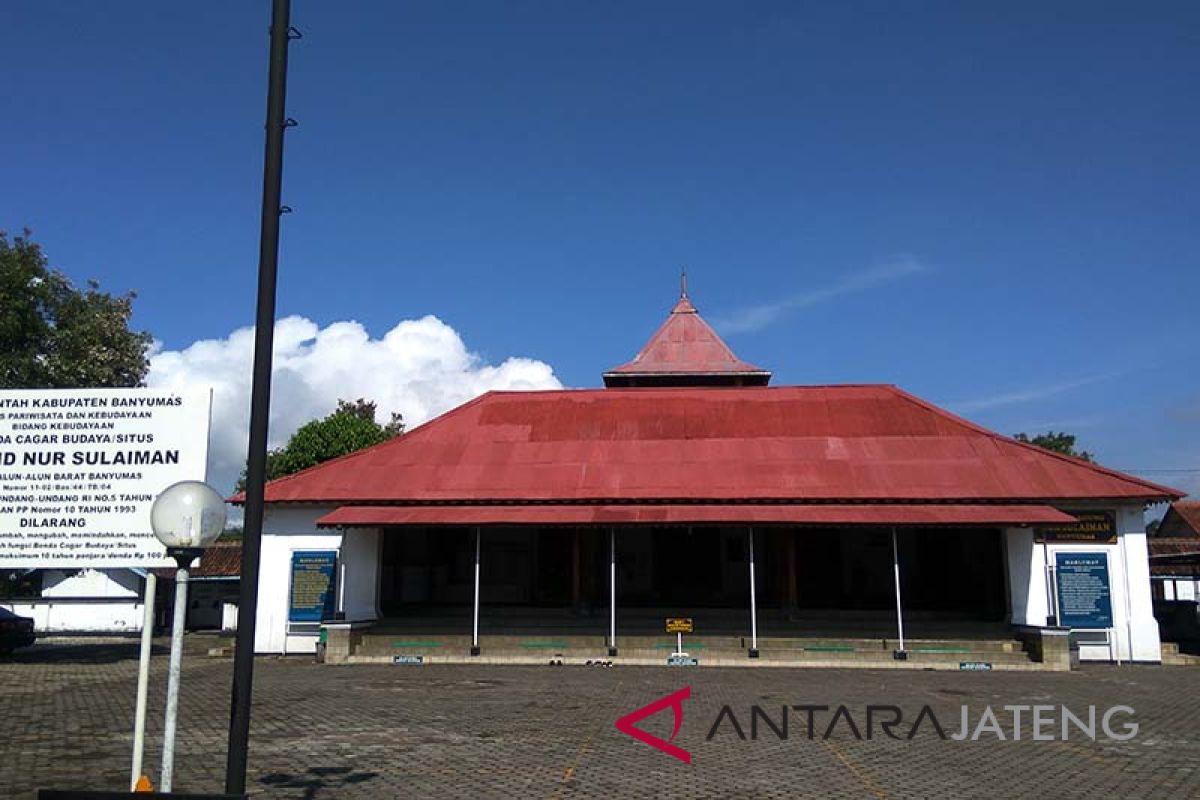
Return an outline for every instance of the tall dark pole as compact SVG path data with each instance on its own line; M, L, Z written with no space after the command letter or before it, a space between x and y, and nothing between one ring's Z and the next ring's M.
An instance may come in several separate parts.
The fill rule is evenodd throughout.
M245 792L252 694L253 663L264 496L279 234L284 130L289 124L285 116L286 79L290 28L290 0L273 0L273 12L270 34L270 54L255 342L239 603L225 792L239 795Z

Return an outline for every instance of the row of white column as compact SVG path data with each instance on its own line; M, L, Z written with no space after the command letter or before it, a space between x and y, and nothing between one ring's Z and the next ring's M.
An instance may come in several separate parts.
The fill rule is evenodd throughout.
M748 653L750 658L758 658L756 575L754 528L750 527L748 531L748 558L750 605L751 643ZM609 527L609 570L610 606L608 652L609 657L618 655L616 632L616 576L617 566L615 540L615 528ZM475 533L474 584L473 614L471 655L476 656L480 654L479 633L481 559L481 528L477 527ZM898 648L895 652L897 658L902 659L906 657L902 610L900 572L896 529L892 528L891 532L897 620Z

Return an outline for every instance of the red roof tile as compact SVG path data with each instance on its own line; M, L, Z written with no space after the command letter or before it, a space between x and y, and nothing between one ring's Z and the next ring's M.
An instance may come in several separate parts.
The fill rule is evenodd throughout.
M867 525L921 526L952 525L1019 525L1071 523L1075 518L1047 506L1029 505L934 504L655 504L593 505L583 504L475 506L457 505L418 506L344 506L318 520L318 526L437 525L521 525L712 524L736 522L743 524Z
M191 576L198 578L205 577L209 578L218 577L240 577L241 559L241 542L219 542L206 549L200 559L198 566L191 571Z
M824 387L652 388L488 393L400 437L268 484L267 502L375 503L614 502L685 500L709 501L842 501L1037 502L1082 499L1173 499L1184 493L990 432L886 384Z
M764 385L769 381L770 373L737 358L729 347L700 316L686 295L678 301L667 319L632 361L610 370L603 375L606 385L629 385L634 378L654 376L679 378L684 376L735 379L747 384Z

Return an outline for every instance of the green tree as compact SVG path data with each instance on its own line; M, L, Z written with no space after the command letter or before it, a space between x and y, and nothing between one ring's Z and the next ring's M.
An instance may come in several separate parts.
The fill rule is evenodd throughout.
M306 423L293 434L285 446L268 452L266 469L267 479L271 480L300 471L324 462L386 441L403 433L404 425L401 414L393 413L390 420L383 425L375 421L376 403L359 398L354 403L339 399L336 410L326 417ZM245 490L246 472L244 468L237 484L238 491Z
M98 282L88 281L86 289L78 289L61 271L53 270L39 245L31 240L29 230L11 239L0 230L0 389L28 388L32 389L140 386L148 369L147 349L151 340L150 334L129 330L134 292L119 297L100 291ZM40 595L41 573L22 570L0 570L0 598L35 598Z
M240 541L243 539L244 531L243 525L227 525L218 538L219 541Z
M41 574L35 570L0 569L0 600L21 600L38 599L41 595Z
M1076 449L1076 436L1063 432L1048 431L1048 432L1030 437L1027 433L1016 433L1013 438L1019 441L1037 446L1047 450L1072 456L1090 462L1094 461L1093 453Z
M64 274L51 268L39 245L31 240L29 231L10 239L0 230L0 388L63 388L140 386L148 369L147 349L151 341L150 333L132 331L129 326L135 293L116 296L100 291L97 281L88 280L86 289L76 288Z

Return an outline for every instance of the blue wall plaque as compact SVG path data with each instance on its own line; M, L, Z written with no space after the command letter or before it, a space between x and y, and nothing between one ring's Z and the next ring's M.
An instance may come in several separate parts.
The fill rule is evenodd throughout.
M335 610L336 565L337 551L294 551L292 555L291 584L288 620L294 622L319 622L333 617Z
M1057 593L1059 609L1059 625L1071 628L1104 629L1113 627L1110 583L1107 556L1102 552L1060 552L1055 552Z

